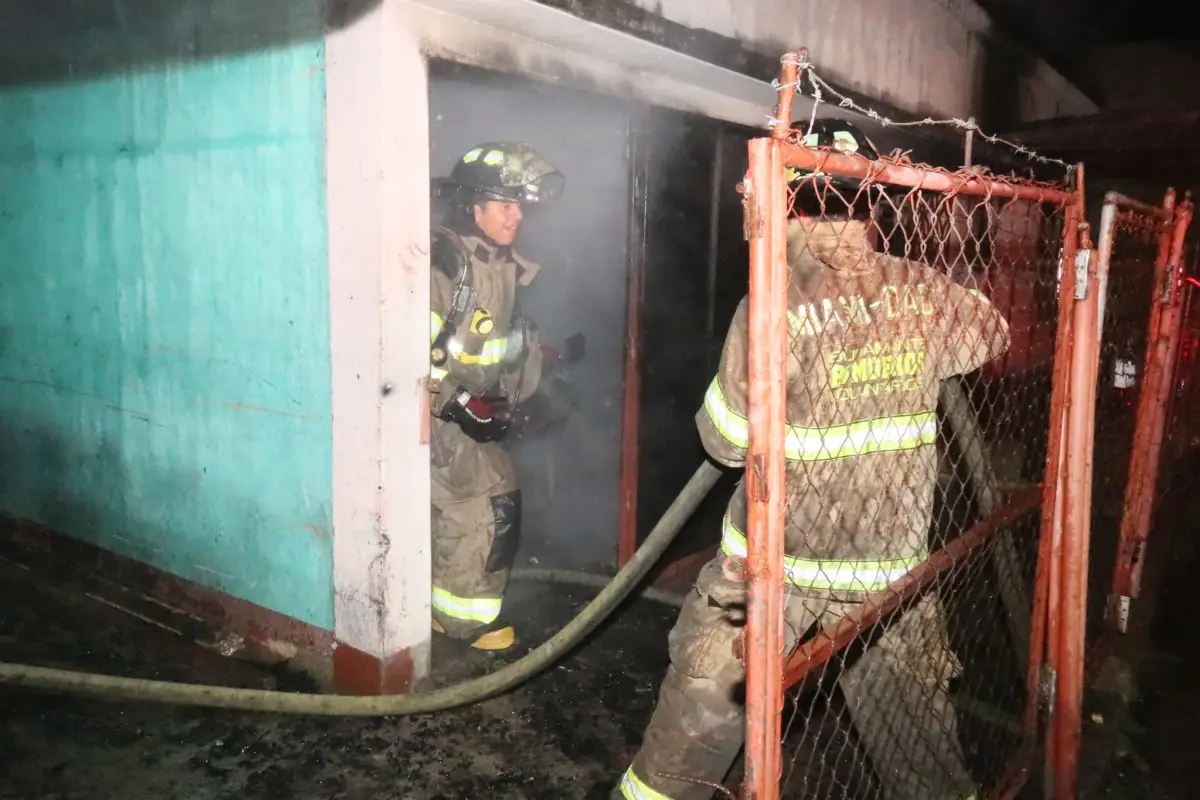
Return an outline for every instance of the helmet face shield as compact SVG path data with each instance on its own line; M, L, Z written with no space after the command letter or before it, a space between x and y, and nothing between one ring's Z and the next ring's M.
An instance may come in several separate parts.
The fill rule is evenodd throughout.
M536 204L554 199L562 192L565 182L564 176L555 170L517 186L498 189L476 189L478 195L486 199L529 204Z
M551 165L529 144L517 142L482 143L468 151L455 165L449 177L438 182L442 195L455 194L459 199L473 202L481 199L535 204L552 200L562 193L565 185L565 177Z
M565 178L559 171L551 170L525 185L523 201L533 203L548 201L557 198L562 192L565 186Z

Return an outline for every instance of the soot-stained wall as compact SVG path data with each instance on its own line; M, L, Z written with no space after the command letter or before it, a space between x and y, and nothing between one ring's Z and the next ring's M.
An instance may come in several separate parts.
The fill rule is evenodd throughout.
M759 134L699 117L657 109L648 114L639 130L646 179L645 254L645 285L642 316L640 440L638 516L639 538L645 537L705 456L694 422L707 388L715 374L729 323L748 286L748 250L742 235L742 211L737 185L746 172L748 139ZM740 472L731 470L688 522L664 558L669 562L717 543L721 517Z

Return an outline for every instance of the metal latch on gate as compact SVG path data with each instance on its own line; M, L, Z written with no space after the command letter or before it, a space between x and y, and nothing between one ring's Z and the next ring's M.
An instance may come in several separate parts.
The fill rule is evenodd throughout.
M1056 670L1047 664L1043 664L1039 680L1039 689L1042 699L1046 704L1047 714L1053 714L1055 709L1057 680Z
M1081 249L1077 251L1075 259L1075 288L1074 295L1077 300L1081 300L1086 299L1087 295L1089 268L1092 250L1088 249Z
M1126 633L1129 619L1131 604L1131 597L1123 595L1119 597L1118 606L1118 617L1117 622L1119 633Z

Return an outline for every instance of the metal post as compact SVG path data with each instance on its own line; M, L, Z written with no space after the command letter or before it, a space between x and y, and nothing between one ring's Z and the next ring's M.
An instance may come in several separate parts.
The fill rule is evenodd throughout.
M747 561L746 686L745 800L773 800L779 797L779 782L782 771L781 754L784 529L784 465L787 328L787 288L784 167L778 138L752 140L749 144L749 171L745 186L750 244L750 264L748 398L749 444L746 463L747 525L748 553Z
M964 167L968 169L972 167L973 143L976 119L972 116L967 119L969 126L966 131L964 146Z
M1050 425L1043 496L1038 560L1030 640L1030 659L1027 677L1028 702L1024 719L1025 733L1028 741L1036 741L1039 699L1051 700L1057 684L1059 628L1058 615L1050 610L1059 608L1063 519L1067 440L1067 406L1070 389L1070 364L1074 347L1071 322L1075 301L1075 264L1082 211L1082 197L1076 196L1076 202L1066 206L1062 252L1063 269L1058 299L1059 303L1050 410ZM1051 775L1057 764L1057 750L1053 736L1046 736L1046 770ZM1051 725L1057 714L1057 708L1048 701ZM1048 789L1054 783L1048 779L1045 783Z
M1053 737L1056 741L1055 798L1075 798L1080 744L1086 624L1088 552L1091 516L1089 503L1093 453L1091 424L1096 392L1098 354L1096 325L1099 299L1097 273L1100 263L1098 258L1089 268L1085 298L1080 299L1080 287L1076 287L1072 326L1074 341L1071 360L1070 397L1068 402L1065 507L1062 541L1061 589L1055 724Z
M745 770L743 800L778 800L782 770L782 681L785 493L786 363L788 348L787 305L788 283L786 231L787 194L783 153L790 126L799 62L808 58L806 49L784 57L772 136L749 142L749 168L743 190L746 209L745 229L750 255L748 402L749 443L744 484L747 504L747 610L745 643L746 685Z
M633 556L637 549L637 513L639 470L639 439L641 374L640 347L642 336L641 320L644 295L645 248L645 222L647 195L646 176L644 165L646 141L641 115L635 115L628 126L630 198L629 215L629 260L627 282L624 383L619 481L619 493L617 559L618 568L623 567Z

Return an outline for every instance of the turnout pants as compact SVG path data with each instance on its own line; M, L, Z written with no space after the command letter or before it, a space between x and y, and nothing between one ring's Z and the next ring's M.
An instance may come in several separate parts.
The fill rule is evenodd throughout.
M745 585L724 577L721 556L704 567L669 636L670 663L642 748L611 796L628 800L708 800L714 794L710 786L662 777L664 773L720 784L744 742L744 707L739 693L744 681L744 667L733 651L734 640L744 625ZM967 800L976 790L965 766L956 730L956 718L947 693L947 681L962 669L950 650L937 598L928 595L900 617L838 678L853 722L887 800ZM785 610L788 649L813 626L833 623L855 606L810 593L800 596L794 589Z
M431 431L432 579L432 611L434 619L454 638L470 639L488 630L498 618L520 534L520 496L511 459L498 443L479 443L466 436L455 424L433 419Z

